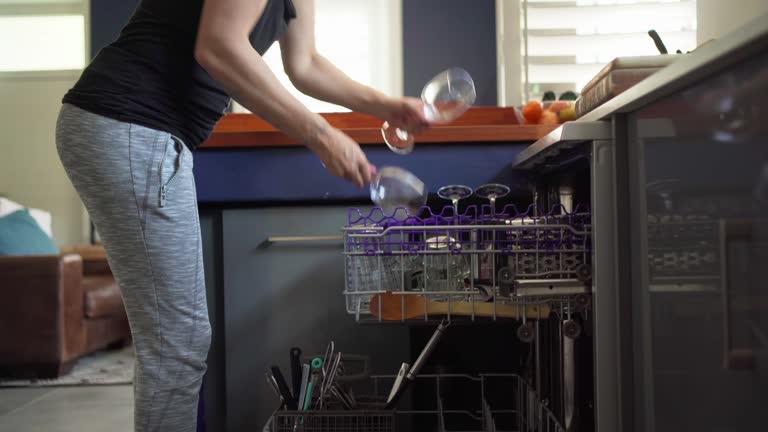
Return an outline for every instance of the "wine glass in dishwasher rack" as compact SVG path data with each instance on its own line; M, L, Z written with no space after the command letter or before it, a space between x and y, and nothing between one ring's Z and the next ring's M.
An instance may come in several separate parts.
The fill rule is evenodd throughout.
M431 79L422 90L421 97L424 104L424 116L429 124L444 124L452 122L463 114L474 104L476 97L475 85L469 73L464 69L453 67L440 73ZM411 153L414 147L414 136L408 132L392 126L385 122L381 129L382 135L385 142L393 152L403 155Z
M451 201L454 208L454 212L458 219L458 205L460 200L470 197L473 193L472 188L464 185L448 185L440 188L437 192L438 196L444 199Z
M461 294L466 288L465 281L472 277L469 256L464 252L466 248L464 244L469 238L458 228L454 229L448 229L442 233L435 232L432 236L427 239L428 254L425 258L427 270L426 277L429 291L437 291L442 294L436 300L461 300L465 294ZM437 193L439 197L451 201L454 212L454 225L460 225L460 220L458 207L460 200L470 197L474 191L469 187L464 185L447 185L439 189Z
M478 197L489 200L493 218L495 218L496 209L495 205L498 198L502 198L506 196L510 193L510 188L501 184L491 183L489 184L485 184L480 186L475 189L475 193Z
M492 279L496 266L500 266L501 262L493 264L496 257L493 251L499 240L497 230L480 230L478 233L478 249L482 251L478 256L478 271L480 280L487 280ZM490 183L479 186L475 189L475 193L478 197L490 200L490 223L495 223L497 218L496 209L496 199L507 196L510 192L510 188L504 185L495 183Z

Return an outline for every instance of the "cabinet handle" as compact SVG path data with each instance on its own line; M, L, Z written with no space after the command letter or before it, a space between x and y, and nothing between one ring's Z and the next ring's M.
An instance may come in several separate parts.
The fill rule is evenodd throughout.
M286 243L309 242L315 242L328 241L341 240L344 238L339 235L327 235L325 236L271 236L267 238L267 243Z
M721 253L721 280L723 295L723 322L724 326L723 343L723 368L731 370L754 370L756 361L754 350L749 348L734 349L732 345L732 338L730 296L729 261L729 248L732 242L739 241L746 243L750 241L752 227L750 221L728 221L721 218L720 225Z

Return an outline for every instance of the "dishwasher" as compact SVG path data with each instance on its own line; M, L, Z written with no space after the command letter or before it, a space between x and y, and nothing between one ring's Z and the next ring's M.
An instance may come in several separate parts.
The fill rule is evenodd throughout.
M379 208L368 209L350 208L342 231L346 312L361 326L408 326L413 328L412 341L420 355L412 364L404 363L399 371L353 372L355 358L340 358L344 371L335 375L334 349L317 359L318 373L316 401L292 411L276 411L268 425L272 431L451 431L563 431L594 430L595 285L601 276L595 253L595 208L590 196L595 182L591 156L600 139L544 157L544 151L527 160L522 153L517 166L525 185L512 194L506 185L488 184L476 188L473 200L471 187L456 185L441 189L441 197L453 202L435 200L412 214L401 208L389 213ZM496 362L476 360L485 356L479 348L471 365L456 371L457 345L468 347L481 336L490 344L514 347L496 355ZM567 131L568 135L610 136L610 129L600 123ZM432 368L421 368L430 359ZM394 394L403 398L392 404Z
M653 411L658 431L670 430L666 425L704 424L704 416L664 396L673 392L688 394L711 379L740 395L711 412L718 420L754 424L763 411L750 409L750 416L734 416L743 407L756 407L765 393L756 374L764 370L762 318L758 284L747 284L765 251L763 221L742 218L745 196L685 191L682 179L659 177L640 184L644 210L630 213L636 203L624 193L631 172L620 170L628 150L617 145L615 122L569 122L519 153L513 165L519 181L511 194L504 185L487 184L476 188L481 196L469 197L469 186L452 185L437 199L417 211L350 208L342 230L344 277L343 301L346 312L364 331L371 326L397 326L409 328L412 358L404 361L399 371L368 370L364 356L322 356L321 364L344 365L340 374L317 371L320 394L302 410L274 412L268 430L303 432L357 431L361 432L580 431L632 430L624 425L655 421L636 413ZM651 128L640 125L647 143L668 140L668 127L655 120ZM645 239L638 242L629 226L641 219ZM644 289L637 289L636 277L642 277ZM402 341L380 340L382 347ZM723 365L717 364L718 352L723 352Z

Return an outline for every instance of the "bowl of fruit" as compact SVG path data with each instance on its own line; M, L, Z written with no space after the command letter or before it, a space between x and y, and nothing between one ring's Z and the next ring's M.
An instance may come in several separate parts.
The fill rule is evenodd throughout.
M558 99L552 91L545 93L541 101L535 100L531 100L522 107L520 111L522 123L534 125L555 125L576 119L575 103L577 96L573 91L564 92Z

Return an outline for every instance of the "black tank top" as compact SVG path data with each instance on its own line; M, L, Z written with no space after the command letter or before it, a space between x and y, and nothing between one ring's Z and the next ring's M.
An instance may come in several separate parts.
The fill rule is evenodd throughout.
M63 102L72 104L90 112L121 121L136 124L171 133L181 139L193 149L207 139L216 123L222 116L230 101L230 97L223 89L194 59L194 47L202 8L203 0L142 0L116 41L101 50L85 70L76 84L63 98ZM292 0L269 0L260 19L250 35L251 45L262 55L286 31L289 20L297 16Z

